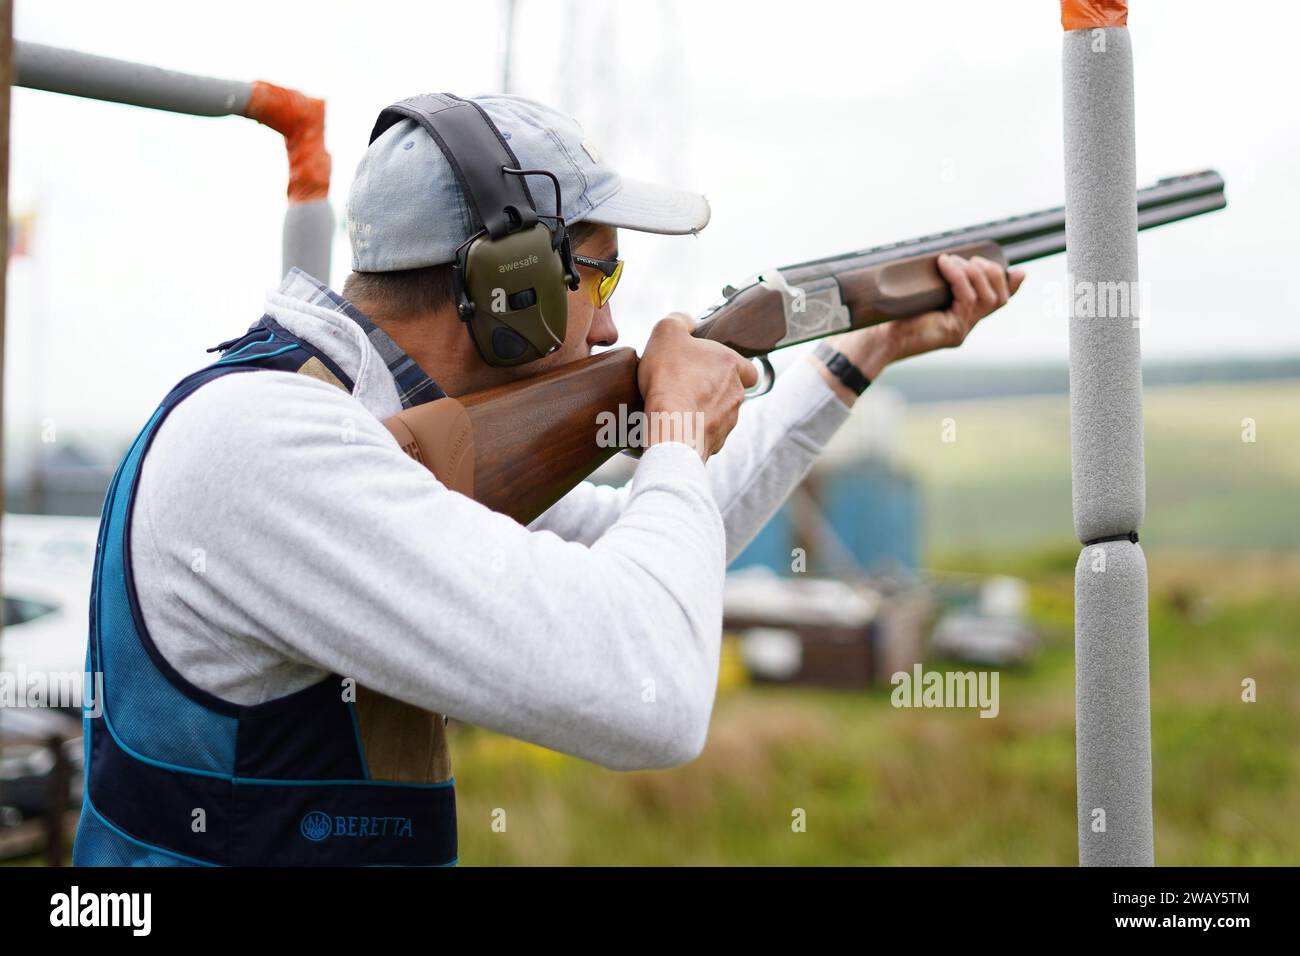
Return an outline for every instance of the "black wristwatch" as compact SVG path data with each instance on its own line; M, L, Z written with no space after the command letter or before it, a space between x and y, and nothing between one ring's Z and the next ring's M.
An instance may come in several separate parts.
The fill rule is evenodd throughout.
M825 342L820 342L817 346L814 354L841 383L859 396L869 387L870 381L848 358Z

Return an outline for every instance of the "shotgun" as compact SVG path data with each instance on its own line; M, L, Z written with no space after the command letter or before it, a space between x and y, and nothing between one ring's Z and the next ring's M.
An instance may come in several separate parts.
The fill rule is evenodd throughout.
M406 410L384 422L406 453L426 465L443 484L525 524L540 515L620 449L601 439L599 422L608 415L624 416L641 409L635 350L619 347L521 381L454 398L445 398ZM726 286L721 300L700 316L694 335L719 342L762 364L766 375L757 393L770 389L773 373L767 356L771 351L838 333L948 307L952 300L949 286L938 270L937 257L943 253L981 257L1008 267L1065 251L1065 207L1056 208L765 271L740 286ZM1162 180L1137 192L1138 229L1146 229L1225 208L1224 180L1216 171L1208 170Z

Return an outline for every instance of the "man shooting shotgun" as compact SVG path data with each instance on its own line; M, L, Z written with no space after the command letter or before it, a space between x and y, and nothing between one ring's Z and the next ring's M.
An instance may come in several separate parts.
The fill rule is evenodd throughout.
M527 525L449 488L424 466L487 486L492 435L454 430L396 439L385 423L456 395L473 416L508 407L512 431L525 432L549 414L550 402L517 405L473 396L516 396L586 363L591 350L617 341L609 300L621 274L618 229L689 235L707 225L708 204L688 192L619 178L567 116L519 96L407 99L382 112L352 187L347 213L354 268L340 296L297 269L265 301L265 315L168 394L121 464L105 503L93 588L88 669L105 675L101 714L88 715L86 801L73 857L78 864L442 864L456 861L456 820L443 714L617 769L672 767L692 760L704 745L717 681L723 571L797 484L867 382L898 358L958 344L1021 285L1023 274L981 257L938 260L952 305L831 337L832 352L788 370L768 396L737 412L757 373L735 348L699 335L679 312L657 324L634 375L647 413L703 420L688 446L670 429L645 450L633 481L618 490L581 482ZM558 454L586 439L550 435Z
M385 423L408 453L426 464L442 482L521 522L529 523L569 492L620 446L644 447L644 428L615 431L612 424L642 413L636 355L625 347L582 359L523 380L454 399L446 398L405 410ZM724 344L737 353L763 362L768 388L774 377L767 353L780 348L886 323L875 348L894 359L931 348L921 337L942 331L912 318L936 311L951 321L957 313L948 276L962 259L1005 267L1065 251L1065 209L1060 207L766 271L740 287L730 287L690 335ZM1137 228L1146 229L1224 208L1223 178L1210 170L1168 178L1136 192ZM1116 283L1086 284L1069 291L1072 309L1083 318L1137 300L1138 290ZM825 342L814 353L822 367L856 396L869 383L855 365ZM458 450L453 463L440 451L449 445ZM681 416L659 413L674 428ZM877 367L868 349L867 367Z

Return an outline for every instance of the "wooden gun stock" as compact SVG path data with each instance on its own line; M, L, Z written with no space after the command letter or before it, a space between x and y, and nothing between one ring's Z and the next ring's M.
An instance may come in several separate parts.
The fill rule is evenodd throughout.
M620 449L616 444L601 444L600 414L606 411L620 420L642 407L637 382L637 357L634 349L620 348L565 365L535 377L477 392L458 399L446 398L408 409L384 422L407 454L426 465L443 484L525 524L539 516Z

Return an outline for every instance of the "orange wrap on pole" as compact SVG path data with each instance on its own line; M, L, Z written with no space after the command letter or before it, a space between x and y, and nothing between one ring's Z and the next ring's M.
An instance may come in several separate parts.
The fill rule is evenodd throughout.
M1071 31L1080 29L1103 28L1125 26L1127 21L1128 7L1128 0L1061 0L1061 20L1064 30Z
M253 81L250 96L243 115L276 130L284 136L289 160L288 200L293 204L327 199L331 169L331 158L324 145L324 123L325 101L308 97L300 92L261 81Z

